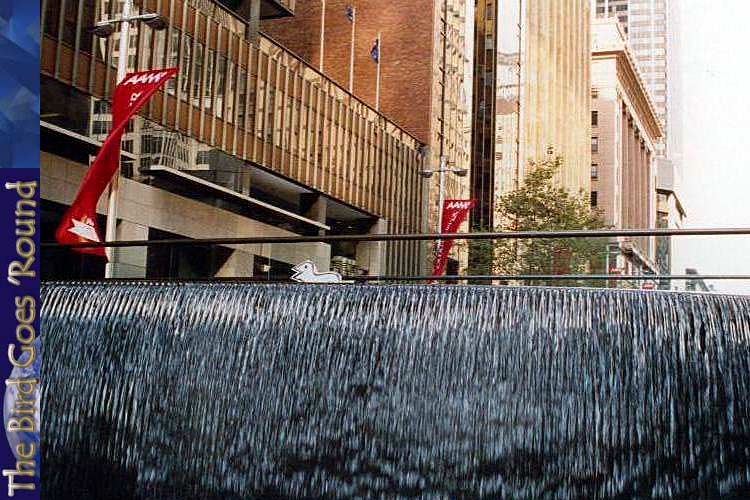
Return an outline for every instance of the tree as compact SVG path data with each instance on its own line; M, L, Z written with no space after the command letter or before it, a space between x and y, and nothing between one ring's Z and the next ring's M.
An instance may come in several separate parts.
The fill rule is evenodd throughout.
M523 183L520 187L501 196L495 208L501 219L493 230L498 232L515 231L592 230L607 227L600 210L591 207L588 193L582 192L575 195L555 185L554 176L563 166L562 158L558 157L540 162L531 162ZM493 241L473 241L469 243L469 274L535 274L580 274L603 269L607 242L601 238L581 238L531 239L524 240L504 239ZM528 284L547 285L574 284L572 280L564 282L556 281L537 281ZM595 285L589 279L575 284Z

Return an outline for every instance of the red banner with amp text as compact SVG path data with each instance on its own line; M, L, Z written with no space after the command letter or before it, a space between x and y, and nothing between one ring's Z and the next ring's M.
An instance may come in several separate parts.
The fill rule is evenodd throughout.
M74 201L63 217L55 235L58 243L69 244L102 241L96 220L96 205L119 166L121 139L128 122L160 87L177 73L177 68L164 69L130 73L116 87L112 101L113 122L112 130L104 142L99 152L84 178ZM104 247L85 247L74 249L79 252L105 256Z
M442 216L441 233L456 233L461 225L466 219L471 210L475 205L475 200L445 200L442 209ZM449 253L455 241L451 239L449 240L443 240L438 242L437 254L433 270L433 276L441 276L445 271Z

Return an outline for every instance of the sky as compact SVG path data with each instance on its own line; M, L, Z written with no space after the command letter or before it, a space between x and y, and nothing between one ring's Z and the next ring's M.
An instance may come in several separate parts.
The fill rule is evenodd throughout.
M670 110L677 115L681 135L681 196L688 216L685 227L750 227L750 93L750 60L748 53L747 0L677 0L678 30L675 34L679 54L670 75L679 94L677 109ZM750 274L750 236L734 237L715 236L711 237L676 237L673 273L682 273L686 267L696 268L701 274ZM720 292L750 294L750 281L717 281L711 282Z

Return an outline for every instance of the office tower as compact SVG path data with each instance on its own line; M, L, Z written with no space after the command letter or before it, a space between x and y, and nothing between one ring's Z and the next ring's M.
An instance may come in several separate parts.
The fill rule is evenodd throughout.
M679 56L679 44L677 40L679 29L679 10L675 1L665 0L596 0L596 18L617 18L628 38L628 42L656 110L664 132L664 137L657 143L656 150L659 159L657 163L657 227L672 228L682 227L686 214L680 200L681 168L682 155L680 113L680 85L674 75ZM661 273L671 272L673 247L671 237L660 237L656 239L657 250L656 261ZM672 285L664 281L658 286L664 290Z
M669 13L669 0L597 0L596 18L609 17L617 19L621 24L628 39L631 50L650 94L659 118L665 130L665 136L657 146L658 155L663 157L666 153L669 90L668 81L668 51L672 49L672 41L668 35Z
M289 0L142 0L136 12L158 12L166 21L166 29L158 30L142 23L133 28L127 63L131 70L178 66L178 76L153 97L138 118L132 121L124 142L117 239L143 239L310 235L379 232L419 232L423 227L423 143L373 106L351 95L347 89L257 29L261 20L304 14L308 3ZM90 29L99 20L119 17L122 1L94 0L45 0L42 11L41 112L42 239L48 241L107 131L118 53L117 37L95 38ZM306 243L293 245L253 245L205 247L138 247L116 252L116 277L288 276L292 266L307 258L314 260L320 269L327 269L332 259L354 261L358 273L417 273L424 259L418 244L342 244ZM46 278L100 277L104 263L76 253L49 250L42 264ZM107 205L101 200L99 213L103 220Z
M590 184L589 172L590 156L589 138L590 80L590 3L585 0L554 2L539 0L493 0L478 3L475 13L474 80L472 163L472 196L479 201L472 223L474 227L491 228L498 222L495 210L497 198L522 183L529 161L537 161L556 156L563 157L565 164L555 182L575 193L581 190L588 191Z
M626 41L624 31L618 22L612 19L600 19L593 22L591 141L592 162L591 167L591 205L603 211L607 223L613 227L629 229L654 228L656 224L656 145L663 132L655 109L651 102ZM607 272L631 275L653 274L657 271L654 239L650 237L619 237L612 240L608 254Z

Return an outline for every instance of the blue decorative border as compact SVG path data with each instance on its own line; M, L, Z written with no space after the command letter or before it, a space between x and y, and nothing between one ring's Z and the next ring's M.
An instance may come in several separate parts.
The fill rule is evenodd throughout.
M39 266L39 168L24 169L0 169L0 271L0 323L2 327L0 338L0 370L3 381L3 423L5 439L0 438L0 469L2 473L0 480L0 498L40 499L40 443L41 344L39 291L40 287Z
M39 64L40 56L40 8L38 0L0 0L0 168L39 168L39 127L40 105Z
M40 59L40 6L38 0L0 0L0 272L0 322L2 333L0 340L0 376L2 380L4 437L0 437L0 498L40 499L40 386L41 348L39 324L39 231L40 85L39 81Z

